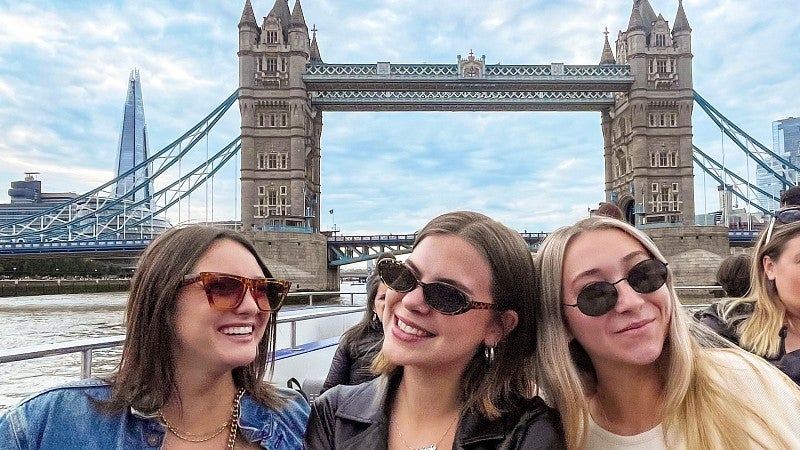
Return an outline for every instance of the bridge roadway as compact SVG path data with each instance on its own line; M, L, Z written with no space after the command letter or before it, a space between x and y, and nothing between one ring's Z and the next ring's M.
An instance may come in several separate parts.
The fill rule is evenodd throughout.
M5 256L62 256L67 255L100 258L136 258L152 240L148 237L127 239L83 240L69 241L0 243L0 257ZM334 267L373 259L382 252L389 251L397 255L410 253L416 234L382 234L378 235L348 236L329 236L327 240L329 265ZM729 230L730 246L748 247L754 244L761 230ZM548 233L544 232L520 233L533 252Z

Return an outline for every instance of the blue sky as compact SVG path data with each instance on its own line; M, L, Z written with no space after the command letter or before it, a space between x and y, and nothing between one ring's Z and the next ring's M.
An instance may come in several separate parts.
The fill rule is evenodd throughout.
M85 192L111 179L129 73L135 67L140 70L151 149L161 149L186 131L238 88L237 26L245 0L43 1L0 1L0 202L8 202L7 187L29 170L39 172L46 192ZM587 209L604 200L602 142L599 113L330 113L325 113L322 139L323 229L336 225L344 234L414 232L436 214L457 209L479 210L520 231L548 231L587 215ZM492 64L597 64L602 50L604 26L610 28L612 41L619 29L627 27L632 1L572 0L495 0L385 1L301 0L307 23L317 27L322 60L333 63L452 63L472 50ZM800 19L794 1L684 0L684 7L693 32L694 88L740 127L771 148L771 121L800 114ZM727 164L747 175L744 160L697 107L694 113L694 144L719 159L725 150ZM221 220L238 216L233 190L239 176L233 167L215 179L213 219ZM716 186L696 168L697 213L718 209ZM209 147L230 141L239 133L238 109L233 109L215 129ZM678 0L651 0L652 7L672 24ZM272 8L273 0L252 1L258 22Z

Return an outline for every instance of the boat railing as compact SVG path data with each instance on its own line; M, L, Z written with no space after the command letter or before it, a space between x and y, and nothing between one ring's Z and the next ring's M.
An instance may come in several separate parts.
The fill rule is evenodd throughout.
M125 335L116 335L103 337L83 339L50 344L44 344L28 346L11 349L0 349L0 364L5 363L35 359L58 355L77 353L81 353L80 370L80 378L89 378L92 374L92 351L120 346L125 341ZM330 310L315 312L289 317L278 317L277 324L290 324L290 348L297 348L297 323L303 321L357 313L363 313L365 306L348 306L344 309ZM350 303L353 304L353 296L350 294ZM340 293L344 296L349 293Z

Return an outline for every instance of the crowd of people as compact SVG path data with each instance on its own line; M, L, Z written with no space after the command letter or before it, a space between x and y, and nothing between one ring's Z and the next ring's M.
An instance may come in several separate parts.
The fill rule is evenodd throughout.
M309 403L298 392L269 383L275 348L276 318L292 283L274 277L251 243L235 232L203 226L178 227L158 236L142 255L133 278L125 317L126 337L118 369L111 375L47 389L0 415L0 446L19 449L117 449L140 448L195 449L535 449L800 448L800 293L796 260L800 262L800 205L782 205L748 257L735 256L721 266L718 276L727 296L694 316L687 315L675 290L673 268L648 236L626 222L619 208L610 203L588 218L550 233L533 256L520 234L483 214L461 210L434 217L418 233L410 254L402 260L387 252L378 256L367 282L367 303L363 320L342 335L321 394Z

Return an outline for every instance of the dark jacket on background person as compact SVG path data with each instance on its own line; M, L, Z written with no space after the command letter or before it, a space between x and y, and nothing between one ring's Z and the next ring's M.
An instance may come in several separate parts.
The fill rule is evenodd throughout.
M387 395L397 387L385 377L380 377L369 382L355 386L336 386L317 398L313 404L305 440L306 448L318 450L329 449L346 450L387 448L389 428L387 412ZM520 397L504 411L501 418L491 421L475 413L468 413L458 422L453 449L468 450L563 449L565 444L558 414L555 410L547 406L541 398L525 399Z
M348 333L343 335L332 361L329 371L322 388L323 392L328 389L339 384L352 385L359 384L374 379L377 375L371 372L371 363L381 348L383 340L383 334L381 322L376 319L375 324L371 325L358 341L354 341L353 335Z
M722 303L713 303L708 308L695 313L695 318L706 325L718 334L739 347L739 335L738 328L741 323L753 313L753 303L743 303L739 305L728 316L727 320L722 319ZM794 351L787 354L785 348L787 329L784 325L779 331L780 341L779 352L776 357L770 358L758 355L774 365L791 378L796 384L800 385L800 349Z

